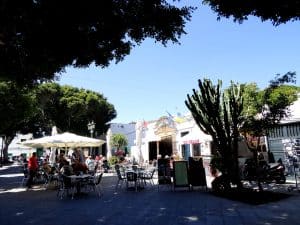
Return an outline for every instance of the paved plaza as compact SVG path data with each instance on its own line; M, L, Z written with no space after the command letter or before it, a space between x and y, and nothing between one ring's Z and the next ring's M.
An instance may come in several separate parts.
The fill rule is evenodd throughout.
M296 191L289 192L293 195L286 199L276 202L255 206L214 196L210 192L200 189L189 191L183 189L174 191L166 187L160 188L147 186L145 189L137 192L126 190L125 186L115 191L115 186L117 179L115 175L109 174L105 174L102 181L102 187L103 195L100 199L96 193L91 192L83 196L76 197L72 200L71 198L58 199L56 195L57 191L50 187L46 190L37 186L27 191L20 187L22 176L19 166L14 165L0 168L0 225L20 225L24 224L37 225L127 225L182 225L186 224L195 225L252 225L257 224L264 225L291 224L293 225L300 224L300 217L299 213L300 205L300 194ZM287 191L284 186L281 191Z

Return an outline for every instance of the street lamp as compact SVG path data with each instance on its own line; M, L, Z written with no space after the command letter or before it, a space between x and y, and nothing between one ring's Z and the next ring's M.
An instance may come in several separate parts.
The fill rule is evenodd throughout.
M88 126L88 130L90 131L91 137L92 138L93 137L93 133L95 128L95 123L96 122L92 121L90 122L89 122L87 126ZM93 150L92 151L92 147L90 147L90 151L89 155L91 155Z
M96 122L93 121L89 122L87 126L88 126L88 130L90 131L91 137L93 137L93 133L95 128L95 123Z

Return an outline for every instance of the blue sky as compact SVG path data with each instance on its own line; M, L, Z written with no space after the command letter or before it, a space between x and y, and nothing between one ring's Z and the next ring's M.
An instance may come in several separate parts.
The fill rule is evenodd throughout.
M223 82L223 87L227 87L231 80L241 83L255 82L262 88L266 87L269 81L274 78L276 74L283 74L289 71L296 71L299 78L300 70L300 47L299 43L300 27L300 22L289 23L275 27L269 22L262 23L258 18L251 18L242 24L235 23L229 19L223 18L217 22L217 15L209 8L200 4L201 1L183 1L200 7L193 14L191 21L187 23L186 30L187 34L180 38L181 45L169 43L166 47L149 39L133 49L131 53L121 62L117 64L112 64L107 68L103 69L92 66L84 69L67 68L65 73L61 74L59 83L87 89L101 93L115 106L118 116L112 122L126 123L139 120L149 120L156 119L169 113L173 114L189 112L184 104L187 94L191 94L193 88L198 88L198 79L209 78L215 82L220 78Z

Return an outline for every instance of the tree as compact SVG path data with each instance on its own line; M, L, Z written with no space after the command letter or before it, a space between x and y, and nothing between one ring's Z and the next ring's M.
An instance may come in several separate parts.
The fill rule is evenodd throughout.
M258 186L261 192L263 190L261 183L262 180L260 172L261 170L258 164L258 153L260 146L260 141L261 137L266 136L269 130L275 127L283 118L287 117L290 113L287 107L297 100L297 93L299 92L300 88L295 86L286 85L286 83L295 83L296 72L289 72L283 75L277 74L274 80L271 80L269 86L263 90L259 90L255 84L244 84L244 97L243 122L241 125L240 130L246 137L256 140L256 146L250 145L252 147L254 162L256 166Z
M219 81L217 85L213 85L211 81L205 78L203 81L199 80L198 83L199 87L199 91L193 90L193 96L187 95L186 105L191 112L197 124L204 133L211 135L217 151L215 155L219 157L219 163L218 168L222 173L222 186L225 188L230 188L229 182L235 183L241 188L241 184L239 176L238 157L238 145L240 117L242 110L243 103L242 96L242 90L240 85L231 82L231 86L227 90L222 92L221 87L221 81Z
M203 3L208 5L218 14L218 18L223 17L229 18L229 17L233 16L234 20L240 22L247 20L249 16L255 16L260 17L262 21L271 20L274 25L284 24L289 21L295 21L300 19L300 13L299 15L300 7L300 0L275 1L270 1L268 2L257 0L202 0Z
M36 120L31 124L40 124L47 133L50 133L52 125L56 125L61 131L68 131L84 135L88 134L88 129L87 124L91 121L95 121L95 130L98 135L105 133L109 127L108 123L117 116L114 106L108 102L104 96L96 92L88 90L75 88L67 85L61 86L56 83L46 83L38 86L35 91L36 100L39 107L39 114L37 114Z
M52 126L56 125L61 131L69 131L84 135L88 135L88 130L87 126L88 122L92 120L96 123L95 130L98 135L105 133L109 127L108 123L117 116L113 105L109 103L105 97L98 93L87 90L75 88L70 86L61 86L55 83L46 83L36 86L32 89L25 88L21 89L14 82L0 82L0 124L1 122L0 133L5 137L4 158L7 159L7 150L9 145L17 132L24 133L33 133L33 137L38 137L44 134L50 134Z
M34 97L26 88L22 88L18 87L12 82L0 82L0 124L1 122L0 131L1 137L4 145L2 150L4 162L8 159L8 154L7 150L9 145L15 136L16 132L25 126L31 118L32 114L34 114L36 109L34 106Z
M295 86L287 85L285 83L295 83L296 73L294 72L289 72L281 76L280 73L276 75L274 80L271 80L269 86L263 90L259 90L256 84L243 84L244 92L244 105L242 115L243 113L243 123L240 130L257 137L267 135L267 130L275 126L284 118L290 115L290 113L287 107L293 103L297 98L297 94L300 90L300 88Z
M53 79L56 74L63 73L65 66L86 67L93 63L97 66L106 67L113 61L121 62L134 46L139 45L145 38L152 38L164 45L169 41L177 43L181 35L185 34L184 27L189 20L193 9L192 7L177 7L164 0L149 0L145 1L137 0L101 1L97 0L81 1L51 0L21 1L17 0L2 0L0 6L0 78L14 80L20 83L32 83Z
M217 151L215 154L220 157L213 161L218 163L218 168L223 174L222 179L218 180L219 184L229 188L229 182L235 183L242 186L239 178L238 155L237 151L238 147L238 139L241 134L249 134L256 137L260 137L266 135L269 129L275 126L283 118L288 115L287 106L297 99L298 87L285 86L284 83L295 82L295 72L289 72L281 76L279 73L268 87L262 91L259 90L256 84L242 85L237 85L233 83L227 90L221 92L221 80L215 87L210 80L205 79L203 82L199 79L199 91L193 90L193 96L188 95L185 102L193 117L200 128L205 133L211 135ZM254 150L254 158L257 159L257 150ZM260 179L258 183L261 190Z
M128 144L128 141L126 136L125 135L120 133L117 133L112 135L110 143L112 147L115 147L117 149L117 154L118 152L119 151L124 149L121 148L125 148Z

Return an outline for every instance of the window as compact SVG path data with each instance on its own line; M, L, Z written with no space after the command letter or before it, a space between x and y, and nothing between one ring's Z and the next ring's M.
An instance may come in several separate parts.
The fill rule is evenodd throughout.
M188 134L190 133L187 131L184 132L181 132L180 135L182 137L187 135Z

